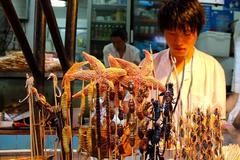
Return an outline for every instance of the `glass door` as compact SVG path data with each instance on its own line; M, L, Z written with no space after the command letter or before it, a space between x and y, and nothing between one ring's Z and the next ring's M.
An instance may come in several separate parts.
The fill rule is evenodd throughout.
M134 0L133 5L133 12L132 10L133 17L131 26L133 38L132 44L134 45L141 50L141 55L141 59L144 58L144 54L142 51L144 49L148 49L149 51L150 47L150 45L153 52L153 53L157 52L166 48L166 43L164 38L160 33L158 27L158 21L157 19L159 8L161 4L161 0Z
M91 25L90 38L90 50L89 48L90 53L96 57L101 60L103 59L103 55L102 50L104 46L105 45L109 43L110 43L110 37L112 30L119 28L126 28L128 31L130 27L127 20L129 16L127 16L130 12L127 5L128 1L126 0L92 0L91 15L91 22L90 27Z

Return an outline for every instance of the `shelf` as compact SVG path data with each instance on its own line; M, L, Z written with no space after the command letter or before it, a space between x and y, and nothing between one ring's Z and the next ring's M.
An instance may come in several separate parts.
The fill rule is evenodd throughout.
M135 23L136 26L138 23L142 25L153 25L151 24L156 25L158 24L158 22L157 18L155 19L150 19L149 17L143 16L136 16L135 20L134 24Z
M108 1L90 0L92 1L90 19L91 17L90 24L90 28L89 47L90 53L99 59L102 60L103 56L102 49L103 51L104 46L111 42L111 36L110 36L113 31L114 30L122 28L126 29L129 34L130 34L130 22L129 18L130 12L130 5L129 1L125 0L112 1ZM100 3L103 2L105 3Z
M135 33L134 37L136 37L134 38L141 41L142 40L150 40L156 35L154 34L147 34L139 33Z
M106 42L109 42L110 44L110 40L104 39L91 39L91 41Z
M92 23L103 24L126 24L126 22L124 21L114 21L100 20L95 20L97 21L92 21Z
M127 7L127 5L125 4L93 4L92 7L93 8L97 10L102 10L106 11L107 10L111 10L124 9L124 11Z
M136 4L136 7L139 8L157 8L157 9L162 6L161 5L160 3L162 2L154 2L156 3L146 5L142 4Z

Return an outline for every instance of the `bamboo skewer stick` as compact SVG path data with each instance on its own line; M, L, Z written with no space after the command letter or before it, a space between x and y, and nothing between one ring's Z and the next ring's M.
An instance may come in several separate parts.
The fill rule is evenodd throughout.
M118 132L117 127L118 127L117 118L118 120L117 112L119 114L117 110L117 108L115 105L115 114L116 112L115 117L116 115L115 119L116 117L116 122L115 135L115 141L117 138L117 130ZM114 156L116 160L117 155L116 153L117 149L117 146L116 144L114 149L115 151L115 156ZM121 122L120 121L120 123L121 123Z
M33 134L33 125L32 112L33 114L32 109L33 102L32 99L32 94L31 90L33 83L34 79L33 81L33 77L29 77L29 76L30 75L26 74L27 79L26 81L26 85L29 97L28 98L29 110L30 126L30 143L31 155L31 159L33 159L34 155L34 151L33 147L34 149L33 136L32 138Z
M31 159L33 159L33 154L34 156L33 149L33 145L32 138L33 140L32 134L33 136L32 122L32 112L31 101L29 97L28 101L29 105L29 114L30 118L29 116L30 120L30 143L31 155Z
M134 160L134 151L133 147L131 147L132 151L132 160Z
M154 160L156 160L156 144L154 144Z
M97 82L96 84L97 97L96 102L96 110L97 122L97 126L96 128L97 132L96 136L97 134L97 146L98 144L97 148L98 146L97 152L98 150L98 159L101 160L101 148L100 150L101 146L101 133L100 122L101 124L100 119L100 94L99 85Z
M42 113L40 109L39 114L39 120L38 121L40 125L40 147L43 148L44 148L44 134L45 136L44 131L44 126L43 128L44 124L45 121L44 120L43 111ZM44 151L43 149L41 155L45 156L44 155Z
M109 90L108 92L109 87L106 92L106 97L105 102L106 106L105 110L106 108L106 116L107 130L107 148L108 156L110 159L110 129L109 124L110 126L109 111Z
M146 152L145 150L143 153L143 160L145 160L145 156Z

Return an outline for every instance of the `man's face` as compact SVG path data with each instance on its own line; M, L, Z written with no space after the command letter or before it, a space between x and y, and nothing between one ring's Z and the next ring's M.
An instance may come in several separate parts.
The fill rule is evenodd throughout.
M125 49L125 41L123 40L119 37L111 37L111 40L114 46L117 51L121 51Z
M187 55L185 54L189 54L187 52L192 50L194 46L198 36L197 33L197 31L194 32L188 31L184 33L184 32L178 29L174 30L166 30L164 31L164 35L166 39L168 45L170 49L171 54L174 56L176 56L181 57Z

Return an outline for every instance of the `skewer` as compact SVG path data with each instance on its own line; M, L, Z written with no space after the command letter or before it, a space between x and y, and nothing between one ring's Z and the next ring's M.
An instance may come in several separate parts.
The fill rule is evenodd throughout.
M58 141L54 143L54 156L55 158L53 159L58 160L58 155L57 151Z
M32 138L33 134L33 130L32 125L33 127L32 122L32 101L30 97L31 97L31 91L30 84L31 86L33 82L33 78L31 83L30 79L31 80L28 74L26 74L26 78L27 78L26 82L26 86L28 91L29 98L28 96L29 111L30 125L30 143L31 155L31 159L33 159L33 154L34 156L33 149L33 136Z
M131 147L132 151L132 160L134 160L134 151L133 147Z
M45 126L44 123L45 122L44 118L43 111L42 113L40 109L39 114L38 119L39 117L38 121L40 125L40 129L39 127L40 133L40 147L43 148L44 148L45 144L44 146L44 138L45 132L44 128L46 127L42 127L42 125ZM41 155L45 156L44 155L44 151L43 149ZM41 120L41 117L43 117L43 120ZM42 114L43 116L41 116Z
M96 128L97 132L96 136L97 134L97 145L98 149L97 147L98 155L98 159L101 160L101 149L100 151L101 143L101 133L100 122L101 124L100 119L100 96L99 85L97 82L96 84L97 97L96 102L96 110L97 122L97 126Z
M154 144L154 160L156 160L156 144Z
M80 120L80 127L82 127L82 121L83 115L81 115ZM84 79L82 82L82 88L84 88ZM81 103L85 103L86 102L81 102L80 105L81 108ZM91 112L91 111L90 110L90 112Z
M150 42L149 49L149 50L151 54L152 57L153 55L153 53L151 44ZM155 77L155 72L154 67L152 71L153 77ZM154 61L152 61L152 66L154 66Z
M117 127L118 127L117 120L118 119L117 113L118 113L117 110L119 109L115 106L115 118L116 118L116 128L115 128L115 142L117 138L117 132L118 130L117 130ZM116 160L116 156L117 156L116 151L117 151L117 145L115 145L114 150L115 150L115 156L114 156ZM121 121L120 122L121 123ZM115 143L116 144L116 143Z
M107 121L106 119L107 127L107 146L108 156L110 160L111 158L111 153L110 140L111 136L110 138L110 130L109 132L110 128L109 126L110 126L109 111L109 87L106 92L106 117Z

